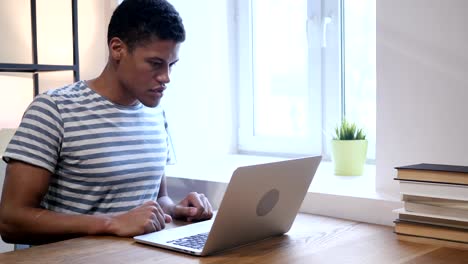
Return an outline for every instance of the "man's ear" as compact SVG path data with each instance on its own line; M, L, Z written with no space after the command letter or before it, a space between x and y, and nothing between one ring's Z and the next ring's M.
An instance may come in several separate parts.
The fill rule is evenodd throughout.
M115 37L111 39L109 43L109 50L110 56L113 60L117 61L121 61L120 60L125 52L126 52L127 47L123 41L119 38L117 37Z

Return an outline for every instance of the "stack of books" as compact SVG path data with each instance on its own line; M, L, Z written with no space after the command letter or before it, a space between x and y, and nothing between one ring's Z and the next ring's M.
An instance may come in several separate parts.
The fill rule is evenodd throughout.
M464 166L441 165L437 164L419 164L415 165L396 167L401 196L405 207L394 211L399 215L395 222L395 232L400 240L416 242L468 249L468 167Z

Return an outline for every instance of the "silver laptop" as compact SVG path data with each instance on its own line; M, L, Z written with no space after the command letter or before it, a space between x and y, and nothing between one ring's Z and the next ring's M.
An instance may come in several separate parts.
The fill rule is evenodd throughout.
M221 202L219 209L213 219L179 227L164 230L134 237L137 242L143 243L190 254L202 256L229 249L286 233L292 225L321 160L321 156L317 156L249 166L240 167L235 170Z

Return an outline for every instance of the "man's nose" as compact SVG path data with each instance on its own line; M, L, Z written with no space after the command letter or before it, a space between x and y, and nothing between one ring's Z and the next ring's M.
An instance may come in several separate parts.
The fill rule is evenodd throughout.
M168 67L167 66L164 70L157 74L156 79L159 83L162 83L166 84L170 82L170 68Z

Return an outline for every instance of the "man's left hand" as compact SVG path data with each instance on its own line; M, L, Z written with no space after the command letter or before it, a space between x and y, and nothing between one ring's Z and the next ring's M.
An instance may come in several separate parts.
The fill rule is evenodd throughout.
M195 192L191 192L181 201L175 206L173 213L174 217L178 219L189 221L189 222L196 221L211 219L213 215L212 207L206 196L204 194Z

